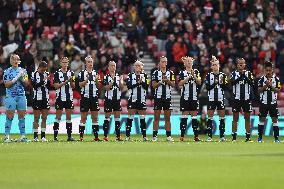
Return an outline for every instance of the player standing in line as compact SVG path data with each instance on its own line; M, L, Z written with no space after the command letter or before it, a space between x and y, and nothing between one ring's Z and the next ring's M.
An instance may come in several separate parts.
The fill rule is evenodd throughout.
M159 69L154 71L152 75L152 85L154 89L154 114L153 135L153 142L157 141L158 128L159 130L160 115L162 110L164 111L165 125L167 140L171 142L175 140L171 137L171 124L170 120L172 107L171 100L171 91L173 86L174 88L175 84L175 79L173 71L167 70L167 58L163 56L160 59L159 65Z
M83 140L83 136L84 134L87 117L89 110L91 111L92 125L92 129L94 136L94 141L101 141L98 136L99 129L98 118L99 109L98 98L98 92L100 85L100 77L98 73L94 70L93 69L94 61L92 57L88 55L85 59L85 67L86 69L81 71L78 76L79 78L79 85L81 89L81 99L80 103L81 119L79 127L80 139L82 142Z
M48 65L45 61L41 61L37 70L37 71L33 72L32 75L31 82L32 80L33 92L33 104L32 104L34 116L33 131L34 129L34 141L37 142L39 141L38 137L38 133L39 121L41 115L41 138L42 142L47 142L47 139L45 138L46 124L48 112L50 108L49 99L49 89L50 85L49 74L47 71Z
M55 72L54 77L54 86L56 90L56 101L55 106L56 112L56 116L53 129L54 129L54 141L58 141L58 137L59 125L61 118L63 110L65 107L66 119L66 124L67 134L68 136L67 141L75 141L75 140L72 136L72 125L71 116L74 108L73 103L73 90L75 87L74 77L74 72L69 70L68 67L69 63L69 59L67 57L63 57L60 62L62 68Z
M116 141L124 141L121 139L120 132L121 127L120 123L121 105L120 106L121 96L121 89L123 88L124 84L123 76L121 76L117 73L116 72L116 64L114 61L110 61L108 66L109 74L105 75L104 77L103 84L106 91L105 92L105 100L104 104L105 118L103 126L104 134L104 141L108 141L108 136L110 120L111 113L113 112L114 115L115 125Z
M184 141L184 139L187 123L189 113L192 117L192 126L194 134L194 141L198 142L201 141L198 137L198 126L197 115L199 110L198 91L198 87L201 83L201 79L200 74L198 70L192 68L194 59L191 57L182 57L182 59L181 59L184 64L185 70L180 71L179 76L179 86L183 88L181 88L180 110L182 112L182 116L180 124L180 128L181 132L180 141Z
M4 80L4 84L6 88L6 95L4 103L5 103L6 111L5 135L4 142L11 142L10 136L10 132L14 116L15 110L17 110L19 122L18 124L21 136L19 140L18 141L23 142L27 142L31 141L27 139L25 135L25 117L27 106L27 100L25 94L25 88L28 84L28 76L25 69L24 69L18 66L21 62L19 55L13 54L10 57L10 61L11 67L4 71L3 80Z
M146 110L146 98L147 92L149 85L149 81L147 77L147 74L143 72L143 64L141 61L137 60L134 64L134 72L128 74L127 80L126 84L129 91L130 91L130 95L128 101L128 117L126 127L126 141L130 141L130 136L132 124L133 119L136 112L140 115L140 127L143 139L143 141L148 141L147 137L146 136L146 124L145 120Z
M279 138L279 134L278 119L279 113L277 105L277 94L280 90L281 86L279 78L273 73L273 66L271 62L266 62L265 65L265 75L261 77L259 81L258 82L258 90L260 94L259 118L258 133L258 142L263 142L262 138L264 127L264 123L266 119L268 112L272 119L273 127L274 138L274 142L280 142Z
M234 98L232 106L233 115L232 132L232 142L236 141L237 133L237 129L239 117L239 113L240 113L242 108L244 115L245 123L246 135L246 142L251 142L251 140L250 135L251 137L250 131L251 127L250 126L250 112L252 111L251 100L251 90L254 83L254 78L251 72L246 70L246 64L245 59L241 58L237 58L237 70L233 71L231 75L230 81L233 88L233 98Z
M227 77L224 73L220 72L220 67L219 60L214 56L212 56L212 58L210 62L211 64L211 72L207 74L206 79L206 88L208 92L208 114L207 129L208 139L205 141L209 142L213 141L212 137L213 117L216 109L220 119L219 129L220 133L220 142L222 142L226 140L224 135L225 133L225 116L224 95L224 90L226 87L228 83L228 81Z

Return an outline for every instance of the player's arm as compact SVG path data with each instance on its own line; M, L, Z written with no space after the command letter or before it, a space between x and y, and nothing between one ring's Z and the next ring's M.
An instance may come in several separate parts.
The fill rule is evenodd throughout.
M145 80L141 82L142 87L146 90L148 90L149 84L149 82L147 74L145 72L144 77Z
M248 72L248 76L247 77L244 73L244 78L247 82L248 84L252 86L253 84L254 86L254 78L251 72Z
M193 73L193 77L197 85L201 85L202 80L201 79L200 74L198 70L195 70Z
M43 86L45 83L43 78L43 80L39 80L39 82L36 77L36 72L34 73L33 71L31 79L33 88L37 88Z
M140 85L138 82L136 84L132 84L131 79L132 81L131 74L132 73L129 73L127 78L126 81L126 85L128 89L132 89Z
M175 79L174 74L175 73L171 72L170 77L170 79L167 78L164 80L169 86L174 87L175 85Z
M54 88L57 89L58 89L65 85L70 81L68 80L61 82L60 83L59 76L58 72L56 72L54 76Z
M220 85L223 90L227 88L228 88L228 79L227 75L223 74L223 80L221 85Z
M243 76L244 78L243 74L241 75L236 79L235 78L234 72L231 76L230 81L231 85L236 85L239 81L243 80Z
M108 82L108 76L106 76L108 75L104 76L103 83L104 88L106 91L110 91L112 88L113 84Z
M215 81L211 86L210 83L210 74L207 74L205 82L206 86L206 90L209 91L213 89L216 85Z
M76 88L75 87L75 75L73 71L72 70L71 75L68 80L70 83L72 89Z
M11 80L8 80L8 74L5 70L3 77L4 81L4 85L6 88L10 88L20 79L21 75L21 73L19 73L16 77Z
M158 88L161 84L162 86L162 81L159 81L157 77L157 73L156 72L158 71L154 71L152 75L152 85L154 89Z
M125 86L124 77L122 74L120 77L119 86L119 87L121 91L124 87Z
M182 86L190 80L190 77L186 77L185 79L183 72L181 71L179 75L179 81L178 86L182 87Z
M84 71L81 71L78 76L79 84L80 88L82 88L88 83L88 79L84 80Z
M259 79L258 84L258 92L260 93L264 92L267 88L269 86L265 85L267 84L263 82L263 77Z
M281 88L281 84L279 79L277 77L276 82L276 87L273 86L271 82L271 88L274 92L278 93L279 92Z

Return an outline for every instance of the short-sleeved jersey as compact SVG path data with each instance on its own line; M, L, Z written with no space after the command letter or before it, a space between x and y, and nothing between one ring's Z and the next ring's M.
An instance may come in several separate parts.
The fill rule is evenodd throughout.
M13 87L7 88L6 89L6 96L13 97L21 96L25 96L25 89L23 84L21 80L21 79L17 80L12 86ZM24 70L26 73L26 70L20 67L11 67L7 69L4 72L3 78L4 82L12 81L13 79L19 75L21 70ZM27 77L27 74L26 75Z
M155 89L154 94L155 99L171 99L171 93L172 87L164 82L159 86L159 87ZM158 82L162 81L164 76L166 76L168 80L173 81L175 81L175 77L173 72L169 70L168 70L164 73L160 70L155 70L152 75L152 81L154 81Z
M272 104L277 104L277 92L273 91L270 87L267 87L264 91L260 93L260 102L263 104L269 105ZM271 79L272 85L274 87L280 89L281 87L280 81L278 77L274 75L273 75ZM258 87L263 87L268 79L266 76L262 76L259 80L258 83Z

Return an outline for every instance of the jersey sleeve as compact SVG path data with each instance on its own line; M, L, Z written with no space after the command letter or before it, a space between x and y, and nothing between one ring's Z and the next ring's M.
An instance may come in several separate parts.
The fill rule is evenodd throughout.
M149 83L148 77L146 73L144 73L144 78L145 78L143 82L142 80L142 86L146 91L148 89L149 85L150 81Z
M173 72L171 70L170 72L170 81L175 81L175 76Z
M151 80L154 81L158 81L157 72L157 70L155 70L152 75Z
M183 71L180 71L179 76L179 81L181 81L185 79Z
M281 83L279 78L277 76L276 79L276 87L277 89L281 89Z
M9 80L8 74L8 70L5 70L4 73L3 77L4 83L8 82Z
M214 82L211 86L210 83L210 74L209 72L206 76L205 82L206 88L207 91L212 90L215 86Z
M82 70L78 75L78 80L79 82L83 82L84 80L84 72Z
M264 85L264 78L262 76L258 81L258 87L263 87Z
M108 79L108 75L105 75L103 79L103 85L105 86L109 84Z
M59 76L59 74L57 70L54 75L54 83L60 83Z

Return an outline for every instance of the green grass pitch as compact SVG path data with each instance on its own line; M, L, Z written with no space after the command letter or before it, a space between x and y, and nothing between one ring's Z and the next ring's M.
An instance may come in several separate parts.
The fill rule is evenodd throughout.
M13 143L5 144L0 142L0 189L49 189L53 188L68 189L94 188L133 189L141 189L206 188L214 189L225 188L259 189L268 188L282 188L284 175L284 143L272 143L273 139L265 137L265 143L245 143L243 138L239 137L236 143L229 142L222 143L216 142L208 143L204 142L196 143L192 142L192 137L188 137L186 142L177 142L171 143L165 142L165 136L159 136L159 142L139 142L140 136L134 136L135 142L91 142L92 136L85 136L85 142L65 142L66 136L59 135L64 142ZM51 134L46 138L51 139ZM177 135L174 140L178 141ZM205 135L200 138L205 139Z

